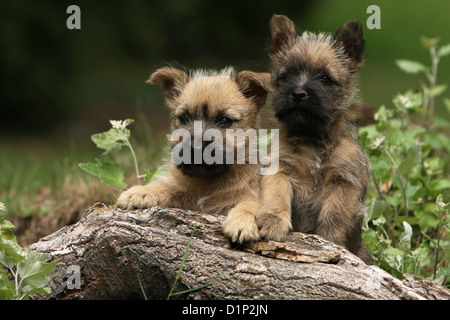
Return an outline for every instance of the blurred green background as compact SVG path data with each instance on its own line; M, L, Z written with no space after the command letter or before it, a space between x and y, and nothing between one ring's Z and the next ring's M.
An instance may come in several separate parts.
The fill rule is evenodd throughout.
M50 195L56 193L66 181L62 178L71 175L84 175L76 165L80 162L90 161L101 154L90 140L91 135L109 128L109 119L133 118L137 120L131 128L136 144L143 145L140 158L151 168L159 152L150 150L161 148L162 132L167 131L168 113L164 107L160 87L147 85L145 81L156 67L166 62L174 61L191 68L222 68L230 64L240 69L268 70L269 60L267 55L268 23L274 13L288 15L301 30L335 32L339 26L351 18L363 22L366 43L366 62L360 74L361 99L366 105L377 107L383 104L389 105L397 92L418 88L425 78L404 73L396 67L393 60L401 58L420 61L429 65L429 53L421 47L420 36L440 37L440 44L450 43L450 1L433 0L357 1L344 0L210 1L190 0L72 1L2 0L0 4L0 200L5 202L11 214L31 215L37 212L54 210L54 202L47 203L48 210L41 204L33 206L28 210L18 198L26 196L33 203L48 186ZM381 30L370 30L366 28L367 6L377 4L381 9ZM70 30L66 28L67 6L77 4L81 10L81 30ZM438 83L450 83L450 59L442 59L439 70ZM74 197L74 193L69 191L68 197Z
M27 0L10 1L1 1L0 35L1 99L0 135L3 139L16 135L37 135L52 133L65 144L69 138L81 144L100 126L108 126L107 120L111 118L132 117L138 109L154 118L154 125L161 124L166 119L159 90L144 83L156 66L174 60L189 67L221 68L227 65L264 70L269 66L266 50L269 19L273 13L287 14L303 30L334 32L341 24L350 19L359 19L364 25L369 15L365 11L370 4L378 4L381 9L381 30L365 30L367 60L361 74L362 99L367 105L389 104L394 94L418 85L420 78L403 74L394 64L394 59L403 58L428 62L428 53L420 45L419 36L440 37L443 44L450 42L449 26L450 2L438 0L425 1L332 1L328 0L264 1L135 0L129 1L36 1ZM66 9L69 4L77 4L81 9L81 30L67 30L66 25ZM440 67L439 82L450 82L450 61L443 59Z

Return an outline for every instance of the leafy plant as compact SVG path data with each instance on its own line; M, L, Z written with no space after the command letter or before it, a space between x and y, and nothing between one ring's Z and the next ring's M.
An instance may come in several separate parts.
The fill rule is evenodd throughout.
M44 262L47 257L47 254L23 250L17 242L13 232L14 224L0 217L0 300L19 300L28 299L30 294L41 293L50 293L51 289L45 286L49 283L48 277L54 270L59 260L55 260L48 263ZM0 210L6 211L4 205L0 201Z
M95 134L91 136L91 140L95 143L98 148L105 150L102 155L106 155L115 150L119 150L126 146L129 149L133 157L137 183L138 185L144 177L144 183L149 183L155 174L149 170L144 170L144 174L140 174L138 163L135 152L130 142L130 130L126 128L135 121L132 119L127 119L125 120L110 120L112 127L111 129L105 132ZM79 167L88 173L100 179L107 184L123 188L127 188L127 184L124 181L125 177L123 168L120 165L99 159L95 159L97 163L80 163Z
M163 175L167 172L168 168L164 166L160 167L154 172L148 170L144 170L144 174L140 175L136 155L130 141L130 130L126 127L134 122L133 118L121 121L110 120L112 128L108 131L92 135L91 140L95 143L98 148L105 150L102 155L106 155L115 150L120 150L123 146L128 147L133 157L136 173L137 183L140 184L142 178L144 178L144 183L148 183L157 178ZM107 184L123 188L128 187L124 180L124 170L120 165L99 159L95 159L97 163L80 163L79 167L88 173L100 179ZM180 292L173 292L181 275L198 222L197 220L190 237L180 266L177 275L169 293L167 299L168 300L173 296L197 290L210 285L210 284ZM147 297L138 274L137 275L141 290L145 299L147 299Z
M422 85L421 90L410 90L395 96L391 107L381 106L375 116L375 124L360 128L359 132L364 147L371 160L372 185L367 198L368 211L364 222L365 230L363 234L364 240L374 256L375 262L395 276L402 278L405 272L424 277L430 277L449 286L450 267L447 262L450 255L449 219L446 200L450 195L450 174L449 165L450 153L449 122L435 114L436 99L448 88L445 84L437 84L438 63L442 57L450 54L450 44L438 48L438 39L422 38L422 44L429 50L431 58L431 66L426 66L419 62L407 60L397 60L396 64L402 70L411 74L424 74L428 82ZM445 99L443 104L447 110L439 110L450 115L450 99Z
M437 79L438 65L441 58L450 54L450 44L440 47L438 47L439 38L428 38L423 36L421 39L422 45L429 50L431 61L431 66L426 66L419 62L402 59L395 61L398 67L405 72L412 74L424 73L429 83L429 86L424 85L422 86L424 94L424 106L427 107L427 128L428 130L432 128L434 119L435 101L435 97L441 94L446 90L447 86L446 84L437 85Z

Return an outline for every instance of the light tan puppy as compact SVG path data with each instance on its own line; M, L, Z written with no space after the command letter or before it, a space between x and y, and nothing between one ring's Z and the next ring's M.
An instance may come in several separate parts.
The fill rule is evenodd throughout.
M223 163L208 164L203 161L195 165L196 155L206 152L213 142L203 138L200 145L193 140L200 139L197 133L206 133L209 128L226 136L227 129L256 129L258 112L265 103L270 82L270 74L247 71L236 72L230 68L219 72L207 71L188 71L182 68L167 67L156 70L147 81L152 84L162 84L166 104L172 114L172 129L183 129L190 134L189 138L184 139L182 143L191 142L191 149L180 149L180 140L168 138L172 148L172 158L174 154L188 161L176 164L172 159L168 175L145 186L135 186L121 194L116 206L127 209L146 208L155 206L172 207L194 210L211 214L228 214L223 226L223 231L234 242L254 241L259 239L256 217L260 187L260 167L256 164L227 164L225 160L227 151L225 147L228 140L224 138L221 146L211 153L214 156L223 156Z

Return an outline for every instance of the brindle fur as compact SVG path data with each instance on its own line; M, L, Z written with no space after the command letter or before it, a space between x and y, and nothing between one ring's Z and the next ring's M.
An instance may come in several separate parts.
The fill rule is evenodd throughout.
M280 169L276 175L262 177L261 188L261 209L257 219L261 236L270 239L283 240L290 230L317 234L347 248L369 264L370 256L361 238L361 226L364 213L364 200L369 182L369 162L358 141L354 129L349 120L348 109L355 101L357 91L355 81L356 73L361 66L364 43L361 26L358 21L349 21L340 28L334 36L326 34L300 33L291 20L284 16L274 15L270 23L271 40L270 55L272 63L273 107L280 124Z

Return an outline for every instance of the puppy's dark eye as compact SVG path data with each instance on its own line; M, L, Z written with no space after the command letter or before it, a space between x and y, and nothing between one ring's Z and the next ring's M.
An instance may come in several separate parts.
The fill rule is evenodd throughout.
M189 114L186 112L182 113L182 114L178 116L178 119L181 125L185 125L189 123L190 119Z
M321 82L327 85L330 85L334 83L334 81L330 78L331 77L325 74L321 75L320 78Z
M227 128L231 126L233 124L234 120L227 117L222 117L217 123L218 126L223 128Z
M283 73L279 74L276 78L276 82L281 83L287 82L286 81L288 77L289 76L285 73Z

